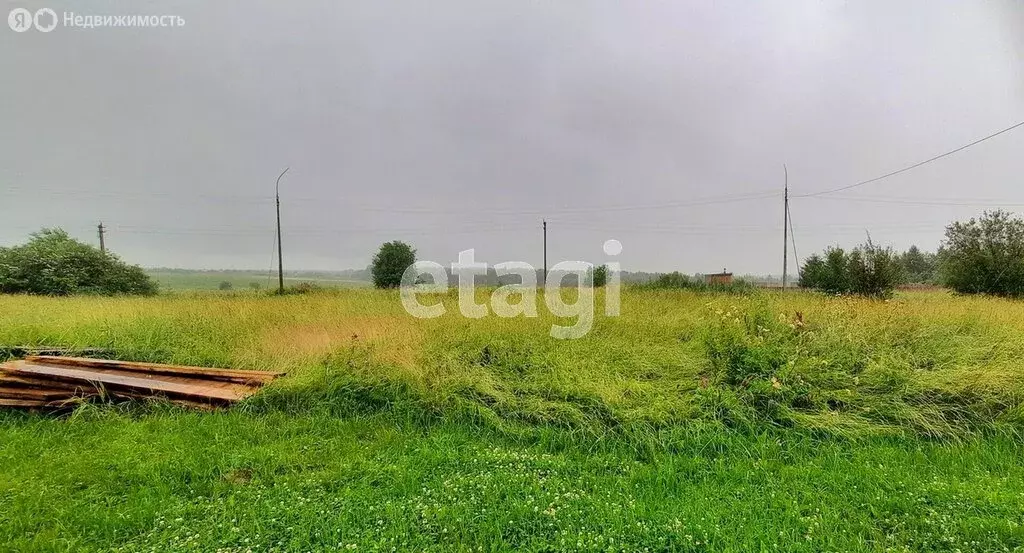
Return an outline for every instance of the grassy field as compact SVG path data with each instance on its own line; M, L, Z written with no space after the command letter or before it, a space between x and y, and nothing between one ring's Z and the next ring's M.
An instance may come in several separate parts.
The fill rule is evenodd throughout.
M138 299L0 297L0 344L108 348L124 359L287 371L291 375L244 404L225 412L195 415L158 404L123 408L87 407L62 420L12 413L0 414L0 549L16 551L272 551L425 550L448 551L1024 551L1024 379L1024 304L989 298L959 298L939 292L901 294L890 302L827 298L803 293L762 292L743 296L626 290L620 318L597 317L593 331L578 341L557 341L547 335L554 318L469 320L458 315L454 296L445 297L449 315L421 321L404 314L396 293L346 290L280 297L246 294L177 294Z

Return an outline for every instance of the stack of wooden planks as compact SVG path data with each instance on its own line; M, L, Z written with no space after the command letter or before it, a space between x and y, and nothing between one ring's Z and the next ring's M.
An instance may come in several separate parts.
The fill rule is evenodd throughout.
M228 405L252 395L261 387L285 373L259 371L220 369L85 358L37 355L0 364L0 407L51 410L67 408L84 401L162 398L183 406L207 409Z

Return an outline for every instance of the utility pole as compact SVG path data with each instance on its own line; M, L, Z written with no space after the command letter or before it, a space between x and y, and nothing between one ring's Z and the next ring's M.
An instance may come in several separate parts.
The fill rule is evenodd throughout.
M98 234L101 253L105 253L105 244L104 239L105 229L101 221L98 226Z
M279 186L280 180L289 169L287 167L279 176L276 183L275 192L276 205L277 225L278 266L279 294L284 294L283 277L283 263L282 254L281 231Z
M789 211L788 204L788 170L784 163L784 172L785 176L784 185L784 239L783 262L782 289L785 290L787 282L788 242L788 215Z
M546 220L543 220L543 267L544 265L543 277L545 284L547 281L548 272L547 265L547 227Z

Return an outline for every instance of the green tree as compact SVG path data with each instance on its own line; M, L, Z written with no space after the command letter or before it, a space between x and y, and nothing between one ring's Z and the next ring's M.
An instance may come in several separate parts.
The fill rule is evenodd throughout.
M852 289L848 271L849 267L849 263L847 253L841 248L837 246L828 248L825 253L824 270L820 289L831 294L846 294L851 293Z
M233 289L233 286L231 282L227 281L223 281L218 285L218 289L222 291L229 291Z
M867 242L851 252L848 258L848 272L851 292L861 295L879 298L886 298L891 296L896 286L902 283L904 278L903 269L898 257L891 248L884 248L874 244L869 237Z
M936 281L936 254L928 252L922 252L916 245L912 245L907 251L900 255L899 261L902 266L907 282L916 283L932 283Z
M406 243L399 241L391 241L383 244L372 260L371 269L371 275L375 288L398 288L402 282L402 277L406 269L415 263L416 259L415 255L416 251Z
M806 259L804 264L800 271L799 286L804 288L817 289L822 289L826 278L826 268L825 261L817 254L813 254Z
M608 272L608 268L606 264L603 264L592 268L592 283L593 287L603 287L607 284Z
M801 286L817 289L830 294L854 294L881 298L890 297L895 287L903 281L903 272L899 257L889 248L883 248L873 243L869 238L866 243L848 252L839 247L829 247L823 257L813 254L805 263L801 272Z
M972 294L977 293L1016 297L1024 296L1024 220L1005 211L997 210L985 213L979 218L973 218L966 222L955 222L946 227L945 238L940 253L942 278L945 284L957 292Z
M22 293L46 295L64 295L87 293L111 295L118 294L155 294L158 286L137 266L126 264L115 255L102 252L94 247L74 239L61 229L43 229L32 234L29 241L22 245L0 249L0 293Z

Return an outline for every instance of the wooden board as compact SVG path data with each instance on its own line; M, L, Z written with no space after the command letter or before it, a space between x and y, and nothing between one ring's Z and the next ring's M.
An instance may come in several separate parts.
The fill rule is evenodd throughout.
M185 399L231 402L243 399L256 391L256 387L230 382L206 381L180 376L150 374L130 371L100 368L65 366L38 363L27 361L15 361L2 365L4 372L33 377L44 377L58 381L76 383L94 383L110 389L143 392L149 394L164 394Z
M65 410L85 401L165 400L187 408L207 410L243 399L253 394L261 387L284 373L153 364L97 359L42 356L31 356L24 360L0 363L0 406L36 410L58 411Z
M76 392L68 390L52 389L41 389L22 387L9 387L0 385L0 398L13 399L40 400L46 400L50 401L59 400L64 400L76 397Z
M26 400L14 399L0 398L0 407L34 408L41 408L50 406L49 402L40 400Z
M178 375L211 380L220 380L245 384L265 384L285 374L278 372L243 370L206 368L202 367L133 362L114 360L69 357L47 356L28 356L25 360L37 364L70 366L138 372L152 374Z
M45 389L55 389L89 391L95 391L94 387L86 383L72 383L37 377L4 372L3 366L0 364L0 386L19 387Z

